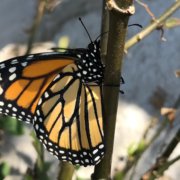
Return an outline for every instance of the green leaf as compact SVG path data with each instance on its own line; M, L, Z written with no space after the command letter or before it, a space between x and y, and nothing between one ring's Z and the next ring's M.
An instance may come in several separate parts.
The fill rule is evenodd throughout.
M113 179L114 180L123 180L124 178L124 174L121 172L117 172L119 173L116 173Z
M14 118L12 118L8 116L0 116L0 129L2 129L12 134L17 135L21 135L25 132L24 131L23 123L18 120Z
M180 19L178 18L173 17L168 19L165 21L165 22L164 26L169 29L172 28L179 26L180 26Z
M63 48L68 48L70 41L69 37L67 36L63 36L59 39L58 43L58 47ZM58 50L61 52L65 52L66 51L62 49Z
M33 180L33 177L29 175L25 175L24 178L24 180Z
M140 154L142 151L143 153L144 148L145 150L146 145L144 140L142 140L138 143L133 143L129 146L128 151L128 155L130 156L134 156Z
M10 174L10 167L7 163L3 162L0 164L0 179L4 179L6 176Z

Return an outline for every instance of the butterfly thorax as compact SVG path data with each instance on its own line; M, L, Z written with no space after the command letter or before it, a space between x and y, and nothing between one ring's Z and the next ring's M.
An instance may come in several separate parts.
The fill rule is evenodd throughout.
M77 54L77 58L80 59L76 62L78 69L77 76L81 79L83 83L89 83L93 82L98 84L102 84L103 81L104 67L101 61L100 57L100 53L99 42L95 41L95 42L90 43L88 47L83 53Z

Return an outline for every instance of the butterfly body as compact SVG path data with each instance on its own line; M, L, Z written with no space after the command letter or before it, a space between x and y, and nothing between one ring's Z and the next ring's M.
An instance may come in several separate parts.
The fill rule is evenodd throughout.
M104 66L101 61L100 56L99 41L94 41L89 44L88 48L84 49L72 49L68 50L64 53L55 52L35 54L14 58L0 63L0 113L18 118L17 119L32 123L38 138L48 150L52 154L62 161L68 161L74 164L79 164L84 166L97 164L101 160L104 155L102 105L102 87Z

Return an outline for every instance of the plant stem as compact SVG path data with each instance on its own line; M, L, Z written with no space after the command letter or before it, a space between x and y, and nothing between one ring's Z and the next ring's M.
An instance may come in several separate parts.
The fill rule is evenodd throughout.
M46 0L39 0L38 5L37 13L36 13L32 27L31 26L30 36L28 40L26 54L29 54L32 48L32 46L34 42L36 34L40 24L45 11L47 1L46 3Z
M60 168L60 169L57 180L72 180L72 178L74 171L74 166L72 164L65 162L61 162L59 166Z
M103 63L105 63L105 59L107 52L107 43L108 39L109 23L109 14L106 8L106 4L105 0L103 1L102 12L102 17L101 32L101 42L100 40L101 46L101 59Z
M139 33L127 41L125 45L125 50L129 49L131 47L135 44L140 41L148 35L155 29L156 29L163 24L164 21L170 16L179 8L180 8L180 0L178 0L169 8L157 19L151 24L145 28Z
M110 179L111 164L112 154L113 150L114 136L116 120L116 116L118 103L119 89L121 72L122 60L123 59L125 39L129 15L119 13L115 11L109 11L109 32L108 39L107 54L105 63L106 67L105 69L104 90L104 127L105 143L106 151L105 156L99 164L95 167L95 171L93 175L92 174L92 179ZM116 1L121 9L126 8L132 4L132 0L119 0Z

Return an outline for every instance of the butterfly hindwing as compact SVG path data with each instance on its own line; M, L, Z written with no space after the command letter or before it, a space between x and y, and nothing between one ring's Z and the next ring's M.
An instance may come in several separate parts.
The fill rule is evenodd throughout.
M78 77L74 77L73 71L78 70L75 64L69 65L63 69L63 73L58 75L55 79L50 85L44 94L42 98L38 104L36 112L36 119L34 125L37 135L47 149L49 151L55 155L59 159L63 161L69 161L75 164L80 164L85 166L97 164L104 154L103 136L102 113L102 105L101 88L97 84L93 84L93 86L82 84L80 79Z

